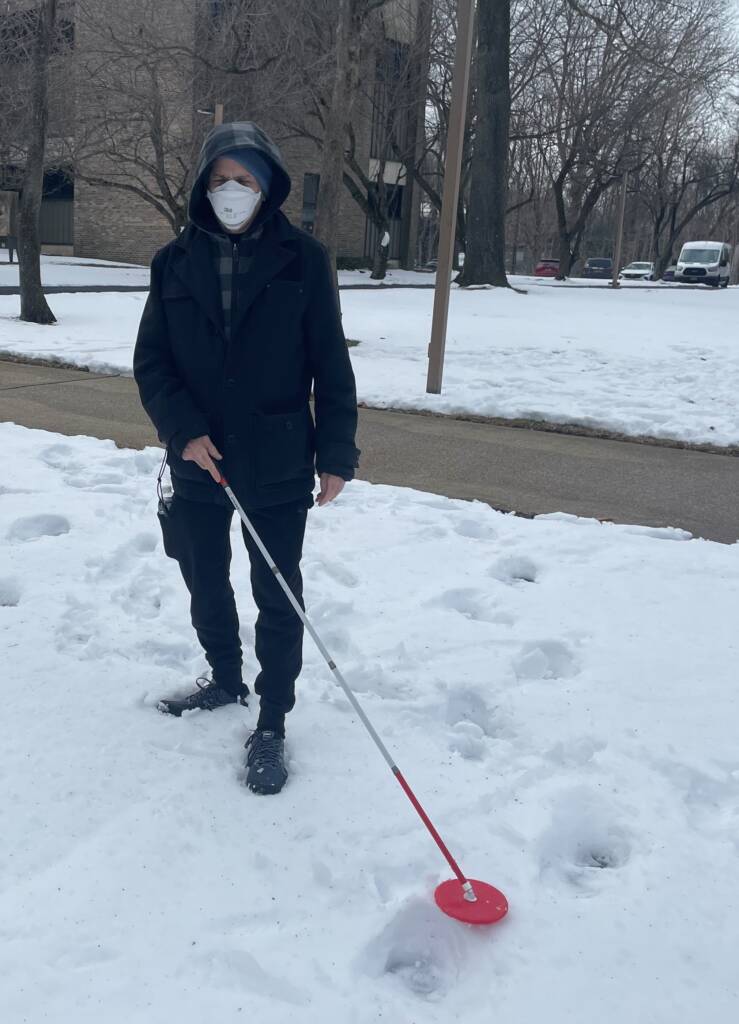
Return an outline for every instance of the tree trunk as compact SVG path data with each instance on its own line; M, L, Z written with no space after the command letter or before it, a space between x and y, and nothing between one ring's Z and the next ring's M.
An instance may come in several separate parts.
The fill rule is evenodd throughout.
M467 218L467 241L464 266L458 281L460 285L485 284L508 287L505 265L505 213L507 201L510 104L510 0L479 0L477 49L478 101L477 131L472 159L470 200Z
M18 238L19 276L22 320L39 324L55 323L55 318L45 298L41 284L39 222L43 185L44 162L48 117L48 66L55 38L57 0L45 0L39 10L36 38L34 42L31 67L32 80L31 85L28 137L26 143L26 158L18 211Z
M413 57L409 85L412 100L407 115L409 124L405 159L406 171L403 201L400 246L400 268L414 271L416 264L416 240L418 224L420 201L416 180L408 164L416 164L422 154L426 111L427 85L429 74L433 5L432 0L419 0L417 9Z
M371 279L376 280L383 280L386 275L387 266L390 248L390 240L387 222L381 229L378 241L375 249Z
M328 249L332 263L335 267L338 242L340 197L343 183L346 125L350 121L358 86L360 65L360 39L358 30L363 20L355 16L357 7L363 0L338 0L338 17L336 35L336 50L335 73L329 109L326 113L319 190L314 228L314 234Z
M557 217L559 267L556 280L565 280L570 271L572 259L570 244L570 233L568 228L562 180L557 179L553 187Z

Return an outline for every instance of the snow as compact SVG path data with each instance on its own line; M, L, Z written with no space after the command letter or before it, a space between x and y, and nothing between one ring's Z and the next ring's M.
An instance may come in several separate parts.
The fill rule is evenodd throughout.
M47 287L77 287L81 286L102 287L138 286L145 289L149 286L150 271L148 266L77 257L45 256L41 258L42 283ZM397 269L389 269L384 281L372 281L369 271L339 271L339 282L341 287L403 285L420 285L433 288L435 274ZM0 287L19 287L17 253L13 264L8 263L8 251L0 248Z
M739 548L690 539L684 531L616 526L559 514L528 522L481 505L355 481L330 508L310 512L304 563L308 612L464 870L504 891L512 909L502 924L476 932L443 917L433 905L433 888L449 871L308 638L297 706L287 725L291 781L279 798L256 798L243 785L243 744L256 718L255 704L171 720L155 712L157 698L186 690L205 665L189 625L186 595L176 567L162 552L153 490L161 452L118 450L113 443L0 425L0 617L6 688L1 722L4 866L1 891L0 996L7 1024L53 1019L56 1024L199 1024L203 1021L323 1024L328 1021L499 1024L733 1021L737 1004L739 782L736 611L739 594ZM254 614L243 547L234 526L234 577L251 682Z
M635 284L616 293L605 287L554 286L546 283L529 286L526 294L497 290L452 290L442 395L426 394L427 355L434 291L414 289L342 291L346 336L361 342L351 350L360 401L372 406L425 410L448 414L534 419L722 446L739 443L739 421L736 398L739 388L739 287L723 291ZM19 322L17 296L0 296L0 351L63 360L104 372L131 373L133 348L145 292L97 294L57 294L50 301L60 323L49 328Z
M0 296L0 351L22 356L39 357L86 366L94 371L131 374L133 351L138 325L148 295L144 292L108 292L103 294L60 293L49 296L49 303L58 321L54 326L43 327L18 320L19 300L18 296Z
M576 424L637 435L728 445L739 442L739 421L736 398L739 387L739 288L722 291L637 286L615 292L607 288L532 286L524 296L512 290L452 291L442 395L426 395L427 349L431 331L432 294L418 291L387 292L380 302L372 295L360 292L342 296L346 333L362 343L351 350L361 398L368 405Z
M41 263L42 284L47 287L76 287L81 286L98 287L137 286L148 289L150 272L148 267L137 265L74 257L42 256ZM0 250L0 287L18 287L18 272L17 253L13 264L8 263L8 250Z

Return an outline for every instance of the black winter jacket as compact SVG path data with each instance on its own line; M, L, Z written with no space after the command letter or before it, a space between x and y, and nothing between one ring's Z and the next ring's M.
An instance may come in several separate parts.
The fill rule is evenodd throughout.
M175 492L196 500L220 500L221 488L197 465L180 457L189 439L208 434L224 457L220 467L245 508L260 508L300 499L313 491L315 470L352 479L359 453L355 446L357 414L354 378L343 332L333 275L325 249L308 234L293 227L279 209L291 186L274 144L255 126L246 122L215 127L204 145L190 201L190 223L181 236L156 253L151 269L151 288L140 324L134 357L134 373L144 407L166 447ZM273 163L273 177L268 199L254 222L263 225L250 271L241 277L235 300L231 343L226 342L219 282L208 235L221 231L205 194L209 169L215 157L241 146L254 146ZM315 423L308 403L314 390Z

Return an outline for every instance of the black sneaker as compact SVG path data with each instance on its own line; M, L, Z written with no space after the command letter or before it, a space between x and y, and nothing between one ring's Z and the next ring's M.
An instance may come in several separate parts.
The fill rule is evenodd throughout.
M250 690L244 683L239 685L239 690L236 694L220 686L215 682L200 676L196 681L197 691L183 698L164 699L158 702L157 707L161 712L179 717L186 711L202 709L212 711L223 706L238 702L244 706L248 706L247 700Z
M263 795L278 793L283 787L288 777L284 761L284 739L274 731L257 729L250 736L245 746L247 751L247 768L246 785L252 792Z

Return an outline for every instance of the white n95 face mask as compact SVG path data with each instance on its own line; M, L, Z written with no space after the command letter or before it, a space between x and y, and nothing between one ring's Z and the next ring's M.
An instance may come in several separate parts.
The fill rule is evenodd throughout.
M227 228L233 229L237 228L249 220L261 202L262 196L261 192L256 192L234 180L230 180L212 191L208 190L207 195L217 218Z

